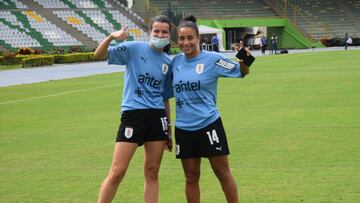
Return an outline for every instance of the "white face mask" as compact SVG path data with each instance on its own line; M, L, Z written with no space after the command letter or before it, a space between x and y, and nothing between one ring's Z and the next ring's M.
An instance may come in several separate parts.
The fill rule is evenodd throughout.
M169 38L160 38L151 36L150 38L150 42L154 47L158 48L162 48L169 44Z

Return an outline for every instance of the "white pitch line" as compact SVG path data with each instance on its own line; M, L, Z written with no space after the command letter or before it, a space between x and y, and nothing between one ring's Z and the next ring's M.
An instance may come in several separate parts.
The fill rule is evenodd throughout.
M84 92L93 90L98 89L117 86L121 85L119 84L113 84L111 85L99 86L99 87L84 89L68 91L55 94L52 94L44 96L35 97L24 99L15 100L3 102L0 102L0 105L6 104L10 104L24 102L40 99L52 97L63 95L75 93Z

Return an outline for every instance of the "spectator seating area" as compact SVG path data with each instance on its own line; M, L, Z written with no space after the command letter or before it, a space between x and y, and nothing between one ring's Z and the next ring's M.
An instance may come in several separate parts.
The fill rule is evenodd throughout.
M52 46L60 46L81 45L81 43L59 28L40 15L33 11L28 10L26 11L0 11L0 23L1 30L4 30L1 35L1 39L7 44L15 48L26 47L44 47L49 48Z
M344 37L345 33L360 33L360 27L356 26L351 19L351 15L353 14L357 15L357 21L360 21L360 0L354 1L355 0L350 1L326 0L322 1L308 0L306 1L292 0L287 1L294 6L299 10L299 14L302 14L308 21L301 21L301 18L296 19L294 20L298 20L298 25L302 28L315 39L319 39L324 36L331 37ZM309 24L316 26L316 29L307 29L309 26ZM294 21L293 16L289 15L289 17Z
M181 11L185 13L192 14L196 15L196 17L206 19L217 19L215 18L226 19L240 17L273 17L277 15L270 7L265 5L262 0L200 0L196 1L192 0L171 0L171 5ZM166 10L169 4L169 0L151 0L151 3L159 10Z
M292 9L296 8L295 17L293 12L289 12L287 17L291 20L314 39L320 39L325 36L329 38L338 37L343 37L346 32L355 34L360 33L360 25L355 23L360 21L360 0L286 0L287 7ZM175 8L186 15L192 14L201 19L219 19L254 18L265 18L270 17L283 16L283 13L276 13L272 4L265 0L200 0L196 1L190 0L149 0L154 7L153 11L163 11L167 10L170 4L172 8ZM282 4L285 9L285 0L274 0L275 4Z
M91 40L97 44L112 32L120 29L124 25L128 25L128 30L130 34L129 40L138 40L143 41L148 39L146 32L137 24L136 24L128 17L129 15L139 22L145 22L142 18L133 12L113 1L114 8L107 0L31 0L34 2L29 4L27 0L0 0L0 29L2 30L0 36L0 45L8 49L16 49L22 47L28 47L48 49L56 47L64 47L86 45L76 38L74 32L78 31L87 39ZM46 17L40 13L46 10L50 10L54 17L61 21L66 22L64 25L71 26L73 29L59 25L54 19ZM121 13L117 7L117 5L128 11L128 15Z
M9 49L16 49L22 47L40 47L46 49L61 47L78 46L92 44L98 44L104 37L125 25L129 26L128 30L130 34L129 40L148 40L143 18L135 12L122 4L117 0L0 0L0 46ZM341 37L347 32L353 35L360 33L360 0L287 0L287 7L296 10L296 15L288 14L288 18L314 39ZM151 13L143 16L153 16L168 9L170 5L186 15L193 14L202 19L226 19L249 18L270 18L282 16L279 11L275 11L274 6L266 0L148 0ZM279 0L278 4L284 4L284 0Z
M343 2L355 17L355 19L358 21L356 22L360 22L360 0L347 0L343 1Z
M20 1L18 0L0 0L0 9L25 9L28 7L25 5Z

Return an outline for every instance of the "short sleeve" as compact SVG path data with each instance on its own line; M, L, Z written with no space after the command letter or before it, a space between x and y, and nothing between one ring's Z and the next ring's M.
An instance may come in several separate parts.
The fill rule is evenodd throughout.
M131 44L126 42L122 43L120 43L113 46L110 46L108 49L108 64L125 65L127 64L130 54Z
M229 59L225 57L219 57L215 59L215 73L220 77L230 77L234 78L239 77L243 77L240 70L240 64Z

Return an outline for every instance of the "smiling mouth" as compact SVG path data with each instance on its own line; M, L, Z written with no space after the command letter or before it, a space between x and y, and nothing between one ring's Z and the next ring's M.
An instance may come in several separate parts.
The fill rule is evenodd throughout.
M190 51L191 49L191 47L182 47L183 51Z

